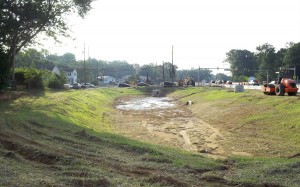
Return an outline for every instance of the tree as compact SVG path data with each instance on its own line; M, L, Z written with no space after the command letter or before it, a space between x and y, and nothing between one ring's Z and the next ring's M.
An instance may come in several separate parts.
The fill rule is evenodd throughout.
M229 63L230 64L230 68L232 75L233 81L239 81L241 76L253 76L253 75L257 69L257 64L253 53L247 50L240 50L234 49L226 53L226 57L225 62Z
M1 0L0 7L0 52L6 59L1 65L1 66L7 74L11 69L13 67L15 55L24 47L33 43L36 36L41 33L45 33L47 36L52 37L57 40L57 35L69 36L68 31L69 30L65 16L75 12L79 14L83 18L91 8L91 4L93 0L12 0Z
M34 49L31 48L24 51L19 52L16 59L16 67L29 67L34 68L40 65L41 64L45 64L45 58L42 53Z
M231 77L223 73L220 73L216 74L216 76L217 78L215 79L219 80L223 80L227 81L231 79Z
M66 64L69 64L76 61L75 55L72 53L66 53L61 57L63 58L63 62Z
M211 74L212 72L212 71L208 69L192 69L190 70L178 70L177 73L177 79L182 80L186 77L188 76L189 77L196 81L198 81L198 77L199 79L199 81L206 80L206 81L211 80L215 77Z
M279 62L277 61L276 60L276 55L275 48L271 45L267 43L266 43L262 45L261 45L256 48L257 50L256 57L259 68L259 70L256 74L257 79L261 80L267 80L268 78L273 79L277 78L275 72L278 71L279 64L275 64ZM268 75L269 77L266 76Z
M147 74L150 79L152 83L155 83L156 77L158 75L156 71L155 73L155 69L156 69L154 64L147 64L149 65L144 65L141 67L139 69L137 73L140 76L147 76Z
M283 61L285 66L296 66L296 75L300 75L300 43L296 43L298 44L291 45L291 46L287 51L285 54Z

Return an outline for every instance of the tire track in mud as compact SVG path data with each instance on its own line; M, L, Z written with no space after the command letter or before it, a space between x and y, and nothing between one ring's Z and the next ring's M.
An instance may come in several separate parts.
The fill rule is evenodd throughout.
M181 103L176 103L175 107L166 109L144 110L116 110L117 113L114 120L113 127L119 133L132 138L162 145L168 145L185 149L185 150L202 153L214 157L219 157L223 155L224 151L220 144L224 139L220 131L191 113L187 106ZM122 104L122 100L117 102Z

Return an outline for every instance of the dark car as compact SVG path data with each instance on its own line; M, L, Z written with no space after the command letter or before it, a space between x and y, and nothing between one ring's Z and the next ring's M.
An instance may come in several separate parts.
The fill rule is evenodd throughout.
M149 86L147 83L141 82L136 85L138 86Z
M177 84L167 81L163 82L160 84L164 87L175 87L176 85Z
M83 83L82 86L82 88L94 88L95 86L93 84L89 83Z
M125 83L120 83L119 82L118 87L131 87L129 84Z

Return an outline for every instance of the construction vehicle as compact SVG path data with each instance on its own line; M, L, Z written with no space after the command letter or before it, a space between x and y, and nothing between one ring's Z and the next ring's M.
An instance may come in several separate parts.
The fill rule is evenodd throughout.
M282 96L286 93L290 96L296 96L297 94L298 89L296 85L296 81L292 79L283 77L280 77L277 82L267 84L263 84L262 89L263 93L267 95L275 95Z
M178 82L178 86L195 86L195 81L193 80L194 79L188 76L185 76L184 80L181 80Z

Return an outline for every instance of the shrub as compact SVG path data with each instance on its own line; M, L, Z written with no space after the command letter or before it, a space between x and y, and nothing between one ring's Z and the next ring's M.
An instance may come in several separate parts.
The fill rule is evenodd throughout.
M44 89L43 78L43 71L32 68L17 68L15 72L15 76L16 84L24 86L26 88Z
M55 73L51 75L48 82L48 87L54 89L62 89L64 88L64 84L68 81L66 81L66 77L65 74L62 73L58 74Z

